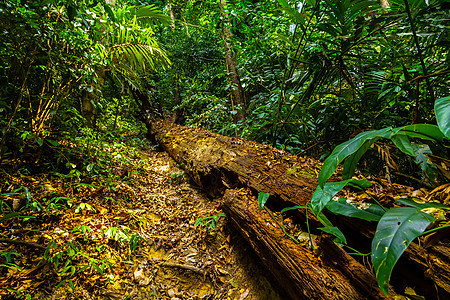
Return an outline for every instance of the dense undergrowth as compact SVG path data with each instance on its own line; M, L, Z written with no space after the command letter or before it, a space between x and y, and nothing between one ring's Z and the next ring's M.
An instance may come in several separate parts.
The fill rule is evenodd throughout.
M0 130L0 200L2 240L1 261L3 278L7 278L8 292L25 297L28 290L46 282L71 288L82 285L88 290L111 279L117 257L130 257L145 243L139 226L135 224L124 227L117 221L100 226L94 216L112 213L106 206L118 207L133 200L134 194L126 189L149 168L141 152L151 146L144 138L146 130L144 122L150 118L172 118L183 125L196 126L222 134L244 137L295 153L325 159L335 147L351 138L359 139L387 129L422 123L430 126L437 123L434 103L444 103L441 130L448 135L449 43L447 1L342 1L199 1L183 0L144 2L122 0L113 5L106 1L24 1L8 0L0 3ZM416 187L433 188L449 182L449 139L419 143L418 136L411 135L406 142L404 135L396 140L379 140L376 136L362 142L351 169ZM177 170L168 175L168 184L182 180L183 172ZM49 277L33 283L30 278L44 269ZM86 249L85 238L99 240L98 248ZM11 243L32 251L29 258L15 250ZM72 221L84 218L90 221L69 227ZM17 245L18 237L28 241ZM68 239L54 240L60 234Z
M2 267L2 294L23 297L47 290L51 291L65 284L71 287L75 294L75 286L89 290L96 286L114 279L114 269L125 260L130 260L142 244L146 243L139 225L142 220L135 216L136 220L126 226L120 221L134 215L125 212L123 204L133 202L136 197L135 192L127 185L140 174L145 174L144 168L148 163L139 152L147 149L151 146L142 137L116 137L110 135L96 138L86 135L64 139L45 140L41 146L32 143L23 146L21 156L3 158L1 172L1 192L0 207L2 215L2 240L3 244L1 253ZM119 211L114 212L115 206Z

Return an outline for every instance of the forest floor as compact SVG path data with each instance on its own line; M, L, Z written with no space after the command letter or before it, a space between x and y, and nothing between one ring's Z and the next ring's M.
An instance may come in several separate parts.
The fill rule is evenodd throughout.
M99 143L96 147L82 142L60 142L80 157L79 161L67 163L67 174L45 171L49 163L38 157L41 153L36 153L25 159L16 158L3 161L0 170L1 217L0 222L0 299L191 299L282 299L273 287L266 271L253 251L229 225L216 203L190 182L187 176L165 152L157 151L154 146L130 143L124 138L124 142Z

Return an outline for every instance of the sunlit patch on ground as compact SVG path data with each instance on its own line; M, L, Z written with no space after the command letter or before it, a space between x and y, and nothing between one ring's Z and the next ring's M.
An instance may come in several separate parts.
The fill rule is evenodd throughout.
M25 176L19 173L1 172L2 218L0 225L0 235L3 240L0 244L0 294L35 299L258 299L279 299L251 251L234 231L228 227L221 211L195 185L190 183L185 173L164 153L121 144L114 144L98 149L96 162L83 167L75 166L72 170L80 170L79 177L41 173ZM218 215L217 223L212 227L208 217ZM205 221L195 223L200 218Z

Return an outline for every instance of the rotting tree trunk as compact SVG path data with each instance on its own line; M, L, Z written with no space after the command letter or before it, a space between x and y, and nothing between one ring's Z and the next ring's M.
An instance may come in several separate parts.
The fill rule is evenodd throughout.
M181 165L188 171L195 182L213 196L221 196L227 188L248 187L255 191L269 192L277 200L298 205L305 205L310 199L317 185L315 181L319 169L312 166L317 163L312 159L299 158L289 153L275 149L269 146L241 139L222 136L201 130L177 125L161 121L156 121L151 124L151 130L150 134L154 136L156 141Z
M149 127L151 136L166 151L191 175L192 179L213 197L221 197L227 189L246 187L255 192L270 192L270 204L281 207L298 205L305 206L309 201L317 185L316 180L321 165L312 159L299 157L271 147L242 139L226 137L197 129L185 127L161 121L153 121ZM450 240L446 236L425 248L415 243L411 244L394 269L393 276L400 286L402 291L406 287L418 287L430 299L438 299L436 292L437 289L441 300L450 297L450 262ZM357 261L338 246L323 246L322 255L329 261L334 261L335 269L351 279L352 283L363 291L368 271L360 268ZM370 241L375 230L375 224L345 217L334 216L334 220L341 230L348 234L348 238L366 243L370 250ZM315 220L310 218L310 225L315 228L321 225ZM297 211L298 217L306 219L303 211ZM236 223L246 221L243 216L239 222L236 216Z
M236 227L252 247L287 294L293 299L384 299L388 298L378 289L376 278L361 265L344 252L345 259L339 259L346 262L343 268L351 271L345 273L328 257L315 254L305 245L300 245L285 236L266 211L260 211L255 197L243 190L226 190L221 207L227 215L232 224ZM339 255L334 255L330 258L341 257L342 252L338 251ZM329 241L337 249L341 248ZM391 291L391 297L395 293Z

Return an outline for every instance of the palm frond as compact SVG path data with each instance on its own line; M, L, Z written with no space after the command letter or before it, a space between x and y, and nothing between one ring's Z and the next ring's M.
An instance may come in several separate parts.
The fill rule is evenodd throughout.
M112 61L119 61L118 65L125 64L130 66L135 72L140 73L150 70L154 71L159 69L166 70L170 65L170 61L167 57L162 49L154 45L135 43L127 43L116 45L111 49L110 53Z

